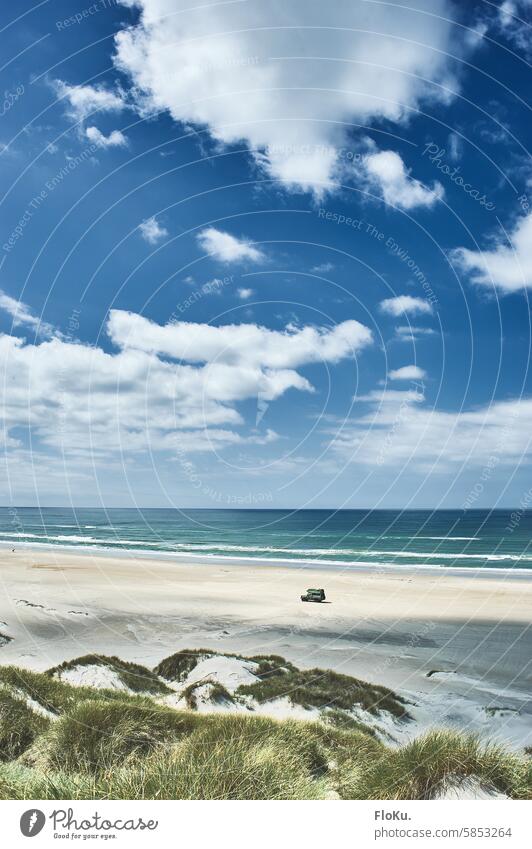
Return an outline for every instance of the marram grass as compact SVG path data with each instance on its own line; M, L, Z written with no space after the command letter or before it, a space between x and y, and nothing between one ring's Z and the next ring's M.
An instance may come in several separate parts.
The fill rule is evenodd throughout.
M532 799L532 759L518 756L469 736L447 731L433 731L398 749L385 746L361 725L342 724L340 708L335 721L281 721L240 713L199 714L191 710L177 711L159 704L152 697L72 686L48 676L5 667L0 670L0 799L421 799L432 798L450 785L468 779L517 799ZM46 708L51 716L41 716L35 705Z

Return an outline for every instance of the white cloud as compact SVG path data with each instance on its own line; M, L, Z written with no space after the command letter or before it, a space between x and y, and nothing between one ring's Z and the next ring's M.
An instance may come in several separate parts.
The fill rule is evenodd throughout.
M409 342L416 341L420 338L436 335L436 331L431 328L412 325L402 325L396 327L395 330L396 335L395 338L399 341L405 341Z
M127 139L121 131L117 130L113 130L109 135L105 136L98 128L91 126L86 129L85 132L86 137L94 144L101 148L119 147L123 147L127 146Z
M497 22L499 30L512 42L514 46L521 50L528 55L532 52L530 33L530 11L532 7L532 0L503 0L498 11Z
M264 254L249 241L245 239L239 239L226 232L217 229L212 226L201 231L197 237L199 243L203 250L212 255L217 259L225 263L238 262L244 260L249 260L253 262L258 262L264 258Z
M238 288L237 293L238 297L242 300L246 300L252 297L255 293L253 289L249 288Z
M212 362L230 364L239 363L247 367L271 369L292 369L303 365L320 362L335 363L353 355L373 342L369 328L355 320L348 320L329 328L317 328L312 326L296 327L289 324L284 331L273 330L254 324L238 324L218 326L185 322L178 322L162 326L138 314L120 310L112 310L109 317L108 328L109 337L120 348L130 348L159 354L190 362Z
M426 371L415 365L410 365L389 371L388 376L389 380L424 380L427 376Z
M246 142L267 174L290 188L320 192L333 186L338 165L337 149L346 143L348 126L353 122L367 124L374 120L405 121L424 99L445 100L451 96L437 85L452 87L449 54L453 15L449 0L431 0L431 14L427 16L424 0L412 0L407 6L400 2L362 4L339 0L327 5L319 0L293 0L288 4L279 0L207 4L185 0L121 0L126 5L140 9L140 24L117 33L115 66L131 76L141 110L168 110L176 121L206 127L217 142L227 144Z
M150 244L154 245L164 238L168 235L167 229L158 222L155 216L153 216L140 223L139 228L142 238Z
M238 404L248 399L276 400L289 390L313 392L312 383L295 369L321 360L331 364L353 356L371 342L371 332L356 322L347 322L324 331L312 327L288 328L283 332L248 324L220 327L180 322L162 327L138 315L116 311L110 314L107 331L118 350L114 353L59 337L31 345L11 335L0 335L0 416L8 440L13 440L13 428L32 429L32 451L59 449L95 462L125 452L134 455L144 452L208 451L226 446L267 444L276 438L274 432L257 433L252 424L248 432L235 430L245 426Z
M428 300L408 295L401 295L392 298L386 299L380 302L380 308L382 312L397 317L408 314L432 314L433 310L432 306Z
M443 197L444 191L442 185L438 182L434 182L432 188L426 187L417 180L412 178L399 154L390 150L370 154L364 157L363 164L370 181L376 183L379 188L386 203L408 210L418 207L430 207L439 199Z
M518 220L513 230L509 235L509 244L499 242L493 250L481 251L474 251L464 248L459 248L452 252L451 256L460 267L471 276L471 281L484 286L495 286L503 293L510 293L518 291L524 288L532 288L532 212Z
M11 316L13 327L25 326L30 328L35 331L38 335L45 336L52 336L55 332L53 326L32 313L28 305L13 298L0 289L0 308Z
M310 272L319 274L320 273L327 273L335 269L334 263L326 262L319 265L313 266Z
M341 430L333 436L331 446L342 464L350 460L356 463L394 470L397 474L404 468L423 474L447 473L455 475L463 468L486 468L490 470L487 479L499 468L532 461L532 443L529 424L532 416L532 399L517 399L493 403L488 406L460 412L450 412L432 409L427 406L421 393L384 390L356 400L369 402L369 413L342 424Z
M61 80L54 80L54 87L59 97L64 98L68 104L68 115L76 121L82 121L95 112L117 112L123 110L126 106L121 93L111 91L100 85L95 86L87 85L73 86Z

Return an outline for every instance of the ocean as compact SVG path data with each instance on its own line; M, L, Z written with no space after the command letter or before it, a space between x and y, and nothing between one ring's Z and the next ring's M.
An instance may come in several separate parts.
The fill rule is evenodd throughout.
M13 546L30 545L78 548L112 551L129 550L185 555L190 558L225 557L233 559L259 558L266 561L341 565L430 567L474 569L532 569L532 511L442 510L340 510L227 510L14 508L0 508L0 542Z

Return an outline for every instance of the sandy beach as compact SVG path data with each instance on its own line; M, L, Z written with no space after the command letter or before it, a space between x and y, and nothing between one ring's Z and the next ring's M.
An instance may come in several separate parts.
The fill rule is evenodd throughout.
M187 562L126 553L120 556L54 549L40 550L29 548L0 549L2 584L0 598L0 663L17 664L40 671L63 661L90 653L112 655L151 666L178 649L203 647L244 654L277 653L304 667L327 667L393 688L412 701L417 730L437 724L477 731L518 746L530 744L532 713L530 698L532 583L526 575L503 572L460 574L444 570L387 569L347 571L232 562L228 560ZM303 604L299 595L311 585L326 588L327 604Z

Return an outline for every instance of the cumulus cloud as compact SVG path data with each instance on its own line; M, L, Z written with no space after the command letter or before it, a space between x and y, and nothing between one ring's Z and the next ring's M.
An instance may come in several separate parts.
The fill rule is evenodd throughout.
M13 298L0 289L0 309L7 313L12 319L12 323L13 327L20 327L25 326L31 328L36 334L43 336L50 336L54 335L55 331L52 325L44 321L39 317L33 314L29 306L24 303Z
M496 402L484 407L456 412L431 409L426 403L423 394L414 392L376 391L356 400L370 403L368 412L343 424L341 430L333 436L331 447L342 463L349 461L371 466L379 466L399 472L405 467L422 474L455 473L465 464L467 468L489 468L494 475L496 467L506 467L532 460L532 444L529 424L532 413L532 399L516 399Z
M432 314L433 310L432 306L428 300L408 295L401 295L392 298L386 299L380 302L380 308L382 312L397 317L408 314Z
M138 314L120 310L111 310L107 328L110 339L120 348L131 348L193 362L236 364L271 369L287 369L318 362L336 363L345 358L353 356L372 342L372 333L366 326L355 320L348 320L329 328L317 328L313 326L297 327L289 324L284 331L273 330L256 324L238 324L218 326L185 322L178 322L162 326Z
M385 4L337 0L331 5L318 0L293 0L288 4L279 0L210 4L180 0L121 0L140 11L139 24L117 33L115 65L132 78L139 108L145 111L167 110L176 121L205 127L216 142L230 145L244 140L267 175L290 188L318 193L334 186L338 164L337 149L345 144L348 124L385 119L398 122L405 121L424 99L448 99L452 86L449 57L452 13L449 0L432 0L430 16L425 14L424 0L412 0L407 6L398 0Z
M410 365L389 371L388 376L390 380L424 380L427 376L426 371L415 365Z
M367 155L364 159L364 167L370 181L377 185L386 203L407 210L413 209L417 207L430 207L439 199L443 197L444 191L442 185L436 181L431 188L426 187L417 180L412 178L399 154L391 150L387 150Z
M247 300L253 296L254 294L254 290L250 288L238 288L237 293L238 297L242 300Z
M245 425L238 404L249 399L276 400L289 390L313 392L312 383L295 369L322 360L331 364L352 356L371 342L371 332L356 322L347 322L327 330L305 327L274 331L252 324L218 327L180 322L162 327L138 315L114 310L109 317L107 331L116 353L58 337L30 345L8 334L0 335L0 416L8 440L16 428L32 429L34 451L59 449L96 460L123 452L205 451L226 446L267 444L276 438L274 432L236 431Z
M482 286L495 286L503 293L511 293L526 288L532 288L532 212L519 219L510 235L508 244L501 241L492 250L476 251L464 248L459 248L453 251L451 255L454 260L464 271L470 275L472 281Z
M121 131L117 130L113 130L110 134L106 136L97 128L92 125L85 130L86 137L94 144L101 148L119 147L123 147L127 146L127 139Z
M210 254L222 262L227 263L237 262L245 260L249 260L253 262L258 262L264 258L264 254L249 241L245 239L240 239L226 232L217 229L212 226L201 231L197 237L199 243L203 250Z
M155 216L153 216L141 222L139 228L142 238L150 244L154 245L156 244L168 235L167 229L158 222Z
M70 117L77 121L82 121L95 112L118 112L126 108L126 104L120 92L114 92L100 85L93 86L89 85L72 86L61 80L54 80L54 87L58 96L65 99L68 105L67 112Z

